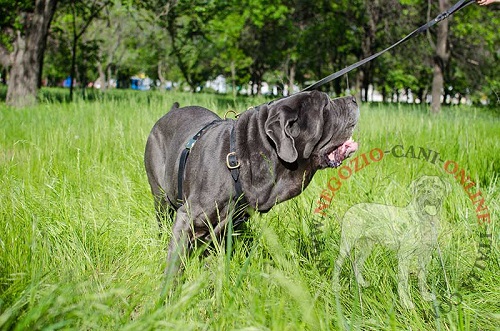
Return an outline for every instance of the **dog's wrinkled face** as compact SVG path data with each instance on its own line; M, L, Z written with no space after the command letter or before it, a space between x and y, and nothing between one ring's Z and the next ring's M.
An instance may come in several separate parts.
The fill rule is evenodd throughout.
M337 167L341 165L342 161L358 150L358 143L352 140L352 134L359 117L359 109L354 97L347 97L330 100L323 115L325 125L323 130L324 134L323 139L319 141L320 148L318 153L319 159L319 168L332 167ZM323 146L322 142L325 142Z
M326 93L313 91L311 92L302 92L269 104L269 115L265 124L266 133L275 145L278 155L283 161L290 163L303 159L313 158L314 167L318 169L329 167L338 167L344 159L348 157L357 150L358 144L352 140L351 136L359 116L359 109L353 96L334 99L330 99Z
M415 200L418 206L425 215L426 216L434 216L438 214L440 210L443 200L448 194L450 189L446 183L442 181L439 177L435 176L423 176L418 179L412 183L413 192L415 196Z

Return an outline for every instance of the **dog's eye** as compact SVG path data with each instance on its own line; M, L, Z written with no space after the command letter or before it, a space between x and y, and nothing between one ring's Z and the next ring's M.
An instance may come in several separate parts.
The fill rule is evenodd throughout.
M353 131L356 125L357 124L350 124L348 125L347 125L346 129L352 131Z

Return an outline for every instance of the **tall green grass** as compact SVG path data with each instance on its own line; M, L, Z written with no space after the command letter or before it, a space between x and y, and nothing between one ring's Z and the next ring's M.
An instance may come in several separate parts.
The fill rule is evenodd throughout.
M457 181L437 166L421 160L386 155L382 161L371 164L345 181L322 217L314 213L320 194L337 171L333 169L318 172L310 186L298 197L277 206L268 213L253 215L244 234L235 237L230 251L217 245L207 258L196 252L186 262L185 270L179 280L163 278L168 235L159 239L151 197L143 165L143 152L148 133L155 121L169 109L174 101L205 106L222 114L231 108L240 111L265 100L224 98L216 95L133 93L62 103L48 93L36 108L18 110L0 106L0 330L52 330L56 329L139 330L331 330L352 329L375 330L497 330L500 325L500 309L498 227L500 188L500 123L498 115L474 108L462 107L446 109L438 116L431 116L423 109L410 106L382 105L362 105L360 122L354 136L360 143L359 155L377 147L385 150L399 144L426 147L439 152L443 158L459 163L477 183L485 197L493 221L487 230L493 233L491 250L480 280L467 289L460 285L474 265L482 227L477 224L473 205ZM394 253L382 247L376 248L367 260L364 276L373 286L364 289L358 288L349 263L345 263L341 276L342 290L336 295L332 285L332 267L338 253L342 216L348 208L360 202L373 202L404 206L412 199L409 184L421 174L436 174L449 182L452 188L442 212L439 245L442 261L436 251L429 267L428 283L442 302L448 294L448 287L459 292L463 301L448 312L433 316L433 303L421 300L415 277L411 278L414 311L402 308L397 293L397 260Z

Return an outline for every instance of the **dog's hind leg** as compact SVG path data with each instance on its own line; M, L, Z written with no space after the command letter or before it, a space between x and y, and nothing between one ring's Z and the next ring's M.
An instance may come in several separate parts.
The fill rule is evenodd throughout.
M173 223L175 210L165 199L163 196L155 196L154 201L155 205L156 217L160 232L160 237L164 231L164 227L169 224Z
M166 274L175 274L179 270L181 262L187 255L191 247L190 246L193 240L193 236L190 219L184 205L178 209L174 224L172 231L172 236L170 240L168 251Z
M414 305L409 295L409 274L410 260L408 254L404 254L398 251L398 294L400 298L402 305L407 309L414 309Z
M335 291L339 291L340 289L340 273L346 257L348 257L350 252L351 248L348 241L343 237L342 236L341 243L339 253L339 254L335 262L334 268L333 279L333 286Z
M364 263L366 259L370 254L374 244L374 242L369 239L365 238L361 238L357 243L356 248L356 256L355 260L353 264L353 271L355 275L357 281L360 286L364 287L368 287L369 283L362 277Z

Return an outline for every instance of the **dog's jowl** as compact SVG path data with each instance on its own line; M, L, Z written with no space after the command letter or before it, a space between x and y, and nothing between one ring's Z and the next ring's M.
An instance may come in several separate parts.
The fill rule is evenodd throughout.
M234 214L235 206L253 208L264 213L276 204L296 196L308 185L317 170L329 167L338 167L344 159L357 150L357 143L352 140L351 136L359 116L359 110L354 97L331 99L325 93L313 91L300 93L249 109L241 114L237 120L223 120L210 110L196 106L180 107L177 103L154 126L148 138L145 154L145 165L148 178L155 201L158 221L163 225L168 218L174 219L168 256L170 261L190 248L196 239L210 240L220 236ZM240 219L244 217L240 211L236 214Z

